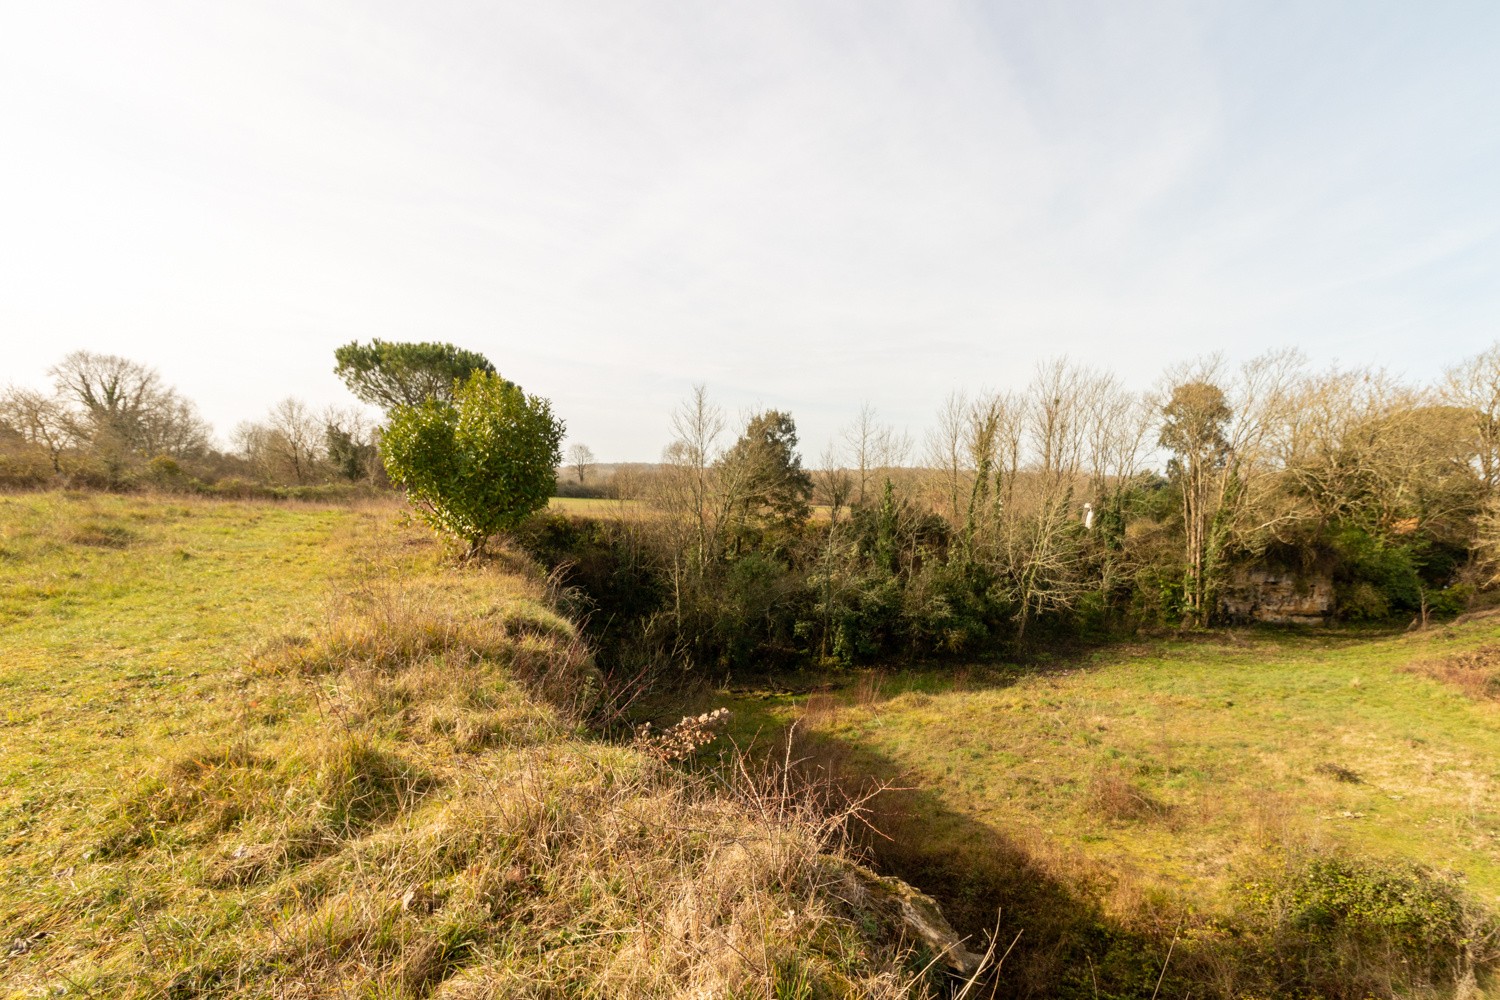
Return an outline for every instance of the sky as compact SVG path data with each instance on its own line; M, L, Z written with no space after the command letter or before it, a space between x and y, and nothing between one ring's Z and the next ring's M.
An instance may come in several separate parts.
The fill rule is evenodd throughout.
M507 377L552 400L570 435L605 461L653 461L670 438L669 411L700 382L731 415L771 406L792 411L811 457L868 401L885 421L919 435L950 390L1021 387L1039 362L1062 354L1148 388L1166 365L1214 350L1236 359L1295 345L1320 364L1377 364L1421 380L1500 339L1500 4L1483 2L947 3L941 0L666 3L591 0L563 3L17 0L0 9L0 383L45 385L47 368L73 349L119 354L154 366L213 422L221 439L289 394L319 406L353 402L332 372L334 347L352 340L441 340L485 353Z

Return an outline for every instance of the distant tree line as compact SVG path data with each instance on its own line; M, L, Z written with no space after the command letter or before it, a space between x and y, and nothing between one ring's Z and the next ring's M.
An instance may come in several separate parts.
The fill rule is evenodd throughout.
M361 488L400 487L423 519L463 544L466 556L480 555L489 536L507 530L548 502L560 473L563 427L546 400L523 392L482 355L444 343L375 341L342 345L335 353L335 372L359 400L385 410L380 423L356 409L332 407L318 412L292 396L274 405L263 420L242 422L233 432L229 451L218 451L194 406L166 384L155 370L121 357L77 351L49 370L55 384L51 393L11 386L0 397L0 487L63 485L119 489L147 486L212 494L333 497ZM594 459L584 446L573 447L572 467L582 483Z
M144 486L239 495L269 488L306 488L336 484L377 484L383 481L374 424L356 410L332 408L317 413L293 397L276 404L262 420L243 423L233 431L229 448L219 448L196 407L148 365L114 355L76 351L49 369L51 391L12 386L0 393L0 486L62 485L120 490Z
M151 367L119 356L77 351L50 368L51 391L12 386L0 393L0 486L20 487L54 485L107 489L151 487L240 495L269 491L278 495L336 495L354 488L383 488L389 485L380 453L381 425L353 406L316 410L292 396L276 403L261 419L241 422L229 435L228 447L219 447L197 409ZM390 344L378 341L339 349L336 370L360 400L388 407L429 397L452 398L453 381L473 369L494 370L482 356L440 344Z
M793 415L770 409L733 424L701 387L672 415L673 436L657 465L615 471L609 489L635 502L633 515L605 525L540 521L524 529L538 553L602 577L588 588L620 641L632 631L641 654L665 661L744 663L805 657L844 663L888 655L968 654L1054 636L1113 635L1143 627L1206 626L1236 617L1226 595L1251 567L1329 583L1328 615L1342 620L1426 620L1483 602L1500 578L1500 351L1499 345L1454 366L1432 385L1413 385L1375 368L1313 370L1297 352L1274 352L1235 366L1215 356L1172 368L1149 392L1133 392L1108 373L1060 360L1041 365L1020 391L949 396L920 443L882 422L869 405L815 462L804 461ZM386 411L379 421L350 408L316 411L292 397L234 430L228 448L217 447L194 405L146 365L111 355L75 351L50 369L51 391L12 387L0 395L0 485L155 486L233 494L249 490L312 491L401 485L425 517L476 552L493 531L510 531L556 487L597 489L597 460L581 443L560 454L562 427L545 400L525 394L481 355L445 344L376 342L340 347L335 368L357 398Z

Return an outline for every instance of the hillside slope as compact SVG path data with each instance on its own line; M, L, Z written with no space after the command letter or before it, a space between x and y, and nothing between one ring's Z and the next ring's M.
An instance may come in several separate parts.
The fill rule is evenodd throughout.
M368 997L925 996L938 980L921 941L905 942L898 915L815 815L747 780L711 787L636 749L597 742L579 723L601 682L571 624L549 611L542 585L523 562L457 570L425 535L400 526L397 510L56 495L0 496L0 686L6 695L0 758L0 995Z

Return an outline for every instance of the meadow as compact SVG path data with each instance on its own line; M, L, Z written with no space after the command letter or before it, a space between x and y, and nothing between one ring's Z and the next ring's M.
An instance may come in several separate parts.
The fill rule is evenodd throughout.
M623 514L636 515L642 507L637 501L606 498L578 497L552 497L549 502L549 510L561 514L591 517L602 517Z
M606 678L538 565L506 546L483 564L462 565L394 501L351 505L36 492L0 496L0 929L0 996L666 996L905 997L943 994L931 951L870 895L882 881L855 862L862 856L935 896L962 933L1012 949L985 985L1001 997L1476 996L1489 989L1500 900L1500 615L1482 615L1421 631L1255 629L1166 636L1033 660L786 675L747 687L663 685L630 708L667 726L687 711L731 708L729 736L689 761L612 723ZM850 844L837 805L877 789ZM796 773L754 764L789 758Z
M929 996L931 955L903 937L895 917L870 909L870 891L885 883L840 853L835 828L742 773L710 784L685 776L650 745L602 741L592 726L604 681L571 623L555 614L544 574L514 552L462 567L393 502L349 506L39 492L0 496L0 682L5 702L0 749L0 996L181 997Z
M936 895L961 931L998 927L1002 941L1021 936L1004 981L1019 995L1184 995L1277 995L1308 975L1276 966L1301 947L1354 949L1337 965L1310 973L1343 982L1333 995L1417 995L1388 964L1412 961L1372 946L1285 937L1308 908L1347 918L1339 898L1310 899L1322 877L1354 887L1377 920L1400 925L1414 899L1465 898L1473 913L1500 911L1500 703L1493 698L1500 669L1500 617L1490 615L1418 633L1251 630L1151 640L1023 666L992 664L806 677L778 688L706 691L701 704L725 704L735 712L737 742L775 745L788 730L796 731L796 755L855 792L889 786L871 805L869 847L884 865ZM1480 989L1462 960L1429 982L1430 996ZM1493 924L1473 917L1473 957L1493 954Z

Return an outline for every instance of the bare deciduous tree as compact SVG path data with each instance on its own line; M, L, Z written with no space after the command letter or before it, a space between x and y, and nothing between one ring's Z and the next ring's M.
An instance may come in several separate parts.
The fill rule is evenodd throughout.
M671 414L672 442L666 446L656 473L639 483L640 499L657 513L639 526L649 537L644 541L667 575L672 591L671 615L680 623L695 584L722 555L723 533L728 509L722 497L717 464L726 423L723 411L710 400L705 386L700 384Z
M1129 408L1107 398L1116 388L1112 380L1062 360L1042 364L1023 395L985 393L971 401L955 394L940 411L938 431L930 438L930 451L939 468L941 501L955 532L955 559L986 568L1006 587L1016 611L1016 628L1023 637L1030 621L1046 611L1071 607L1092 584L1085 571L1080 492L1087 484L1086 469L1104 480L1111 463L1133 466L1140 451L1140 423L1112 431L1096 425Z
M1114 376L1100 374L1091 379L1084 399L1086 427L1085 442L1090 494L1097 499L1109 495L1118 486L1129 482L1141 471L1146 455L1146 443L1149 429L1156 419L1149 402L1144 396L1126 390Z
M61 455L72 439L66 407L55 398L31 389L12 387L0 396L0 421L11 428L24 442L47 453L54 472L61 472Z
M1446 371L1441 391L1443 401L1464 411L1473 437L1478 474L1487 496L1494 497L1500 485L1500 343L1498 343Z
M567 462L574 472L580 485L584 484L596 461L594 454L586 444L580 443L574 443L567 451Z
M278 451L283 462L291 471L297 483L305 483L313 477L316 465L323 452L323 424L303 402L293 397L289 397L274 405L269 416L269 425L273 432L273 446Z
M705 385L695 385L691 396L672 414L672 427L675 437L664 457L673 505L688 516L695 536L694 557L700 567L717 559L722 545L721 530L729 504L720 498L715 467L720 456L720 440L726 427L724 412L709 399Z
M270 479L304 484L314 479L324 453L326 424L320 419L300 400L289 396L273 407L264 423L243 423L236 429L235 440L243 454Z
M1071 607L1088 585L1081 573L1081 528L1076 515L1080 502L1077 495L1083 470L1088 409L1087 388L1094 375L1064 360L1056 360L1039 366L1023 400L1022 429L1031 451L1025 482L1029 495L1024 509L1011 518L1005 535L1007 575L1011 579L1018 608L1018 633L1024 636L1028 621L1046 611Z
M879 422L876 409L865 402L851 425L843 431L842 438L848 451L854 475L851 503L864 505L869 498L872 480L877 471L890 469L903 463L910 449L910 441L905 434Z
M192 403L164 384L155 369L119 356L76 351L49 370L60 397L74 406L70 430L78 440L88 442L96 452L107 453L106 461L122 461L127 452L148 457L160 454L183 458L208 449L209 429Z
M955 391L945 398L938 412L937 425L927 436L927 463L936 474L940 499L933 505L943 511L951 524L958 525L962 522L965 500L972 488L965 438L972 415L970 400L963 391Z
M147 456L163 455L178 458L195 457L208 450L211 431L209 425L199 415L193 403L169 389L165 392L138 419L135 446L140 453Z

